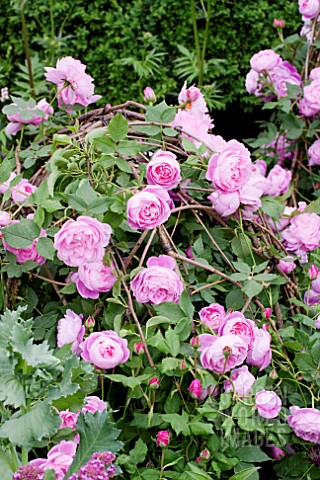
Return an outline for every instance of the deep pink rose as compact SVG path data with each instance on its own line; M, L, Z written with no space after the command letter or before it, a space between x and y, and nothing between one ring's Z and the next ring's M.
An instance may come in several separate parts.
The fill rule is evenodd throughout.
M168 430L163 430L158 432L156 440L157 445L161 447L166 447L169 445L170 439L170 434Z
M275 165L270 171L267 177L267 182L265 190L265 195L275 196L279 196L287 192L290 186L291 178L291 174L290 170L286 170L278 165Z
M226 315L225 310L223 306L217 303L215 303L201 309L199 313L200 320L206 325L217 331L221 323L224 319Z
M202 388L201 381L197 379L194 379L190 384L188 388L188 390L193 398L199 399L201 396L203 390Z
M271 391L262 390L256 394L255 399L255 406L257 407L259 415L265 418L270 419L275 418L279 415L279 411L281 410L282 403L280 398L275 392Z
M268 307L266 307L263 312L264 316L265 319L269 319L271 317L272 313L272 308Z
M122 363L124 363L129 359L130 352L127 346L128 343L126 339L122 339L115 331L107 331L95 332L91 334L80 345L81 351L81 357L86 361L90 362L97 367L103 369L110 369Z
M305 18L310 19L314 18L319 14L320 8L320 4L319 0L299 0L299 10L300 12Z
M231 370L231 381L227 380L224 384L224 391L233 391L238 395L246 395L250 394L251 388L255 380L256 380L254 376L249 372L248 368L245 364L244 366Z
M247 319L241 312L233 312L226 315L219 327L218 332L219 336L230 335L236 335L240 336L245 343L251 348L255 338L254 328L255 330L255 323L251 320Z
M282 232L281 237L287 250L293 252L299 251L304 252L315 250L319 247L320 239L320 216L314 213L304 213L293 216L290 226Z
M208 110L204 97L199 88L195 87L194 85L188 88L187 87L187 82L185 82L178 96L178 101L180 105L185 104L185 109L193 114L207 114Z
M47 99L42 99L36 104L34 108L30 108L27 110L29 114L30 118L26 120L22 118L20 113L12 115L6 115L10 123L6 126L6 133L12 135L16 135L22 128L24 124L28 124L36 126L47 120L49 115L53 114L53 109L51 105L45 100ZM14 102L12 105L13 106L17 105ZM42 115L43 111L46 115Z
M62 422L60 425L60 429L65 428L70 428L75 431L77 420L78 420L79 412L76 413L70 412L68 408L67 410L58 412Z
M106 266L101 260L96 262L90 262L85 265L79 267L78 272L73 272L71 275L71 280L76 284L79 294L84 298L88 298L97 299L102 292L107 292L111 290L117 278L113 274L113 268Z
M198 337L201 343L199 350L201 353L200 360L203 368L214 371L215 373L222 374L233 368L242 364L246 358L248 349L246 342L238 335L225 335L221 337L207 334L203 334Z
M290 261L290 259L293 257L288 256L285 258L280 260L278 264L278 269L284 273L288 274L292 272L296 267L296 265L294 261Z
M81 411L84 413L89 412L93 414L97 411L101 413L107 408L107 404L97 396L89 396L85 398L86 403L82 409Z
M309 147L308 151L309 161L308 165L311 166L319 166L320 164L320 139L318 139Z
M76 453L77 444L73 441L67 441L63 440L55 446L48 452L44 467L45 470L52 469L55 471L56 479L58 480L62 480L73 461L74 457Z
M264 325L262 328L255 327L254 331L255 333L255 339L251 348L249 349L247 357L247 363L250 365L254 365L260 367L260 371L268 367L271 361L272 356L271 347L270 349L271 341L271 336Z
M105 252L104 247L108 245L112 231L110 225L101 222L94 218L84 216L80 216L75 220L68 220L54 236L54 246L57 251L57 257L69 266L80 266L85 265L89 262L96 262L102 260Z
M318 79L313 81L308 85L304 87L304 99L303 99L308 108L315 112L315 113L319 112L320 108L320 79Z
M286 455L285 451L274 445L270 445L269 450L272 458L276 460L280 460Z
M293 430L296 435L306 441L312 442L320 444L320 411L314 408L300 408L296 406L291 406L290 411L291 415L288 416L287 419L289 425Z
M167 191L159 186L149 186L129 199L127 203L127 217L129 226L134 229L141 230L145 230L152 229L166 222L170 216L170 211L173 206L173 203Z
M16 177L16 175L13 171L10 175L9 179L4 182L1 184L0 185L0 194L4 194L10 187L10 184L12 180Z
M174 272L175 262L171 257L165 255L161 255L158 257L150 257L147 263L147 267L139 272L134 278L131 283L131 289L138 302L143 303L149 302L152 304L157 305L166 302L178 303L183 290L183 285L177 274Z
M72 343L71 349L76 355L80 355L81 351L79 347L80 343L83 341L83 337L85 332L85 328L82 322L83 316L82 314L78 315L70 309L67 309L64 317L58 321L58 325L57 344L59 348L66 344Z
M239 191L244 184L249 178L252 172L252 163L249 150L242 144L236 140L230 140L220 154L213 155L209 161L208 168L206 175L206 179L212 182L213 185L219 190L224 193L230 193Z
M16 203L21 204L19 203L24 203L28 196L30 196L37 188L37 187L31 184L28 180L24 179L22 179L18 184L13 187L11 187L11 194L12 200Z
M280 56L270 49L266 49L259 52L253 55L250 60L250 65L253 70L261 74L263 71L269 71L281 63L282 60Z
M224 193L218 190L217 190L207 197L210 201L214 210L223 217L226 217L236 212L240 205L240 200L239 193L237 192L228 193Z
M146 175L147 181L149 185L158 185L166 190L170 190L177 187L181 179L179 162L176 159L176 155L171 152L167 151L158 150L152 157L151 161L147 165Z

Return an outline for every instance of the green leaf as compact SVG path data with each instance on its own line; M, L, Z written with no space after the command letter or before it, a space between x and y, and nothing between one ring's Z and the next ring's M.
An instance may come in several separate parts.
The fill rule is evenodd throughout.
M268 215L272 218L278 220L280 215L283 213L284 208L284 204L280 201L275 198L269 196L265 196L261 198L262 205L261 207L262 211Z
M175 333L171 327L169 327L165 334L165 338L170 352L173 357L176 357L180 352L180 341L179 336Z
M3 424L0 429L0 438L4 438L10 441L14 446L18 445L29 450L46 436L55 434L58 429L61 422L59 415L53 415L51 412L51 408L46 401L41 401L31 408L29 412L21 415L17 418L12 418Z
M126 173L132 174L132 170L131 170L130 166L126 160L122 158L117 158L116 161L116 165L119 169L120 170Z
M235 236L231 242L231 247L233 252L236 256L242 258L246 258L249 254L250 256L250 251L249 244L251 247L251 241L249 237L244 234L241 233L240 232L236 238Z
M106 378L110 379L112 381L121 383L126 387L133 389L140 385L144 382L149 378L150 378L150 375L146 374L134 377L130 377L125 375L117 374L109 374L111 375L106 375Z
M16 468L13 461L11 457L11 453L7 452L9 451L4 451L1 447L0 451L0 455L1 475L1 480L12 480L12 478L13 474L16 469Z
M247 275L247 278L250 273L251 273L251 269L246 263L242 262L233 262L233 266L235 267L237 271Z
M32 220L23 219L17 224L13 224L9 225L2 229L5 240L11 247L19 249L27 248L33 243L34 239L38 237L40 232L40 229Z
M198 421L192 421L189 425L190 428L193 435L210 435L214 433L213 430L213 425L209 423L205 423Z
M170 424L172 428L178 436L181 432L184 436L189 436L190 434L189 421L189 417L188 415L184 410L181 415L175 413L173 414L167 414L161 415L162 419L166 422Z
M221 393L219 404L219 410L224 410L230 407L230 406L232 402L232 392L226 392L222 394Z
M250 391L251 394L254 395L259 392L266 389L267 379L268 381L268 377L267 374L256 379L251 388Z
M154 305L154 310L156 311L157 315L162 316L169 318L174 322L177 323L180 319L185 317L185 314L181 308L177 304L169 302L165 302L159 305Z
M0 349L0 401L5 403L3 405L11 405L15 408L26 405L26 400L25 393L23 385L19 380L15 372L15 368L14 363L11 362L8 357L7 351L1 348Z
M114 153L116 149L116 145L114 141L111 138L107 137L100 137L94 139L94 146L101 152L107 154L112 154Z
M188 294L186 290L184 290L181 295L179 304L182 310L185 314L186 317L192 318L194 314L195 310L195 309Z
M51 469L50 470L46 470L45 473L44 480L56 480L55 470Z
M192 480L212 480L212 477L208 475L205 471L198 467L190 463L188 463L188 467L189 467L191 471L185 471L183 474L184 478L186 475L187 477L188 478Z
M162 324L172 324L176 323L172 320L166 317L162 316L156 316L149 319L146 324L146 329L150 328L150 327Z
M123 443L117 440L117 439L121 431L116 429L114 423L110 421L108 414L105 409L102 413L96 412L94 415L87 411L86 414L81 413L77 422L77 431L80 435L80 442L77 448L77 452L73 462L66 474L64 478L68 479L71 474L78 471L90 458L93 453L98 452L110 451L115 454L120 450L123 445Z
M241 460L242 461L249 463L258 463L262 462L269 461L272 459L266 455L261 449L259 446L251 445L247 445L237 449L236 454Z
M121 155L125 156L130 157L136 156L140 151L142 147L138 142L131 140L124 140L119 143L119 144L117 148L117 152Z
M141 133L145 134L149 136L154 136L158 135L161 131L161 127L157 126L139 125L131 124L131 128Z
M168 357L163 359L161 365L161 369L162 373L166 373L166 372L174 370L179 368L182 361L176 358L174 358Z
M1 184L8 180L13 169L14 163L14 159L6 158L2 161L0 168L0 184Z
M249 468L237 473L231 477L230 476L230 480L244 480L249 479L258 469L259 471L259 467L252 467L250 468Z
M124 116L120 114L118 114L111 120L108 126L108 132L110 136L113 141L118 142L126 137L128 132L128 123Z
M256 280L250 279L249 278L241 290L250 298L252 298L260 294L263 289L264 288L262 284L255 281Z
M130 451L130 456L134 462L135 465L138 465L139 463L143 463L146 457L148 449L146 444L141 440L143 439L138 439L135 444L134 448Z
M45 258L51 260L53 260L55 252L55 249L53 245L53 241L48 237L40 237L38 241L36 247L37 250L40 255Z

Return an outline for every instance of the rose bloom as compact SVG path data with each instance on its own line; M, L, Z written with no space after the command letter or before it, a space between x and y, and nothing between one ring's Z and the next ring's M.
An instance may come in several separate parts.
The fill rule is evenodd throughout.
M282 60L280 56L270 49L266 49L259 52L253 55L250 60L250 65L253 70L261 74L263 71L269 71L281 63Z
M173 206L173 203L167 191L159 186L148 186L143 190L130 198L127 203L127 213L128 225L132 228L138 230L145 230L152 229L166 222L170 216L170 211Z
M70 309L67 309L64 317L58 321L57 344L59 348L66 344L72 343L71 349L76 355L80 355L81 351L79 347L80 343L83 341L83 337L85 332L85 327L82 323L83 316L82 314L78 315Z
M318 139L309 147L308 151L309 161L308 165L311 166L319 166L320 164L320 139Z
M24 124L28 124L38 126L44 121L48 120L48 116L54 113L52 106L45 100L47 99L43 99L38 102L34 108L29 108L28 111L31 115L31 118L27 120L22 119L20 113L12 115L6 115L10 123L6 126L6 133L12 135L16 135L22 128ZM40 110L47 115L42 116L39 111ZM16 105L15 103L10 105Z
M71 275L71 280L76 284L79 294L84 298L88 298L97 299L102 292L107 292L111 290L117 278L113 274L112 268L107 266L101 261L91 262L79 267L78 272L73 272Z
M276 93L281 97L285 97L287 94L287 83L299 86L302 84L301 77L296 68L291 64L287 61L283 61L280 65L276 66L270 73L270 78L273 85Z
M299 108L299 113L304 116L307 117L311 117L316 116L319 110L318 108L313 108L308 104L304 98L302 98L299 102L298 104Z
M202 388L201 381L197 379L194 379L190 384L188 388L188 390L193 398L199 399L201 397L203 389Z
M215 303L201 309L199 313L199 316L202 322L209 327L210 327L214 330L218 330L219 326L224 319L226 315L225 310L223 306L217 303Z
M70 56L57 60L56 68L50 67L45 67L46 72L45 76L48 81L57 84L58 96L59 104L69 105L73 105L77 103L86 106L100 99L101 95L94 95L94 91L93 78L85 73L86 66L79 61Z
M241 312L233 312L226 315L219 327L218 332L219 336L230 335L236 335L240 336L247 345L251 347L254 341L255 337L254 328L255 330L255 324L253 321L246 318L244 316Z
M303 213L292 217L290 226L282 232L281 237L287 250L293 252L300 250L302 252L312 251L318 248L320 241L320 216L314 213Z
M240 205L240 201L239 192L226 193L216 190L211 194L207 197L210 201L214 210L223 217L226 217L236 212Z
M284 169L278 165L275 165L270 171L267 177L267 181L266 185L265 194L269 195L273 197L275 196L279 196L287 192L290 186L291 176L291 171Z
M30 196L37 188L37 187L31 184L28 180L24 179L22 179L18 184L13 187L11 187L11 195L12 199L15 203L19 204L24 203L28 196Z
M82 409L81 411L84 413L89 412L93 414L97 411L101 413L107 408L107 404L97 396L89 396L85 398L86 403Z
M236 140L230 140L220 154L213 155L209 161L208 168L206 175L206 179L212 182L213 185L219 190L224 193L230 193L239 191L244 184L250 177L252 170L252 163L249 150L242 144Z
M246 76L245 85L246 89L249 94L254 94L258 96L262 86L259 82L260 77L259 73L252 69L251 69Z
M176 155L171 152L167 151L158 150L152 157L151 161L147 165L146 175L147 181L149 185L158 185L166 190L170 190L177 187L181 179L179 162L176 159Z
M10 184L12 180L16 177L16 175L13 171L10 175L9 179L4 182L1 184L0 185L0 194L4 194L10 187Z
M165 430L163 430L158 432L156 440L157 445L162 447L166 447L169 445L170 439L170 435L169 431Z
M81 351L81 357L86 361L90 362L97 367L103 369L110 369L122 363L124 363L129 359L130 352L127 346L128 343L126 339L122 339L116 332L108 330L110 331L104 331L91 333L80 345Z
M58 412L62 422L60 425L60 429L65 428L70 428L75 431L77 420L78 420L79 412L76 413L70 412L68 408L67 410Z
M200 360L203 368L213 371L218 374L222 374L233 368L242 364L246 358L248 349L246 342L238 335L225 335L221 337L207 334L203 334L198 337L201 343L199 350L201 353Z
M278 264L278 269L284 273L288 274L292 272L296 267L296 265L294 261L290 261L289 259L293 257L288 256L285 258L280 260Z
M11 216L8 212L0 210L0 227L4 227L10 223L11 223Z
M193 114L206 114L208 111L207 105L202 93L201 93L200 89L194 86L187 88L187 82L185 82L178 96L178 101L180 105L185 104L185 109L189 112Z
M44 468L45 470L52 469L55 471L55 475L57 480L62 480L73 461L74 457L76 453L77 444L73 441L67 441L63 440L55 446L48 452L47 457Z
M272 356L271 347L270 349L271 341L271 336L264 325L261 329L255 327L254 334L255 332L255 339L252 346L248 351L247 360L246 360L249 365L254 365L260 367L260 371L268 367L271 361Z
M199 147L201 143L205 143L209 130L214 127L213 121L208 114L198 114L190 112L185 110L179 109L174 119L171 123L171 126L182 130L181 136L188 139L198 147Z
M130 285L134 296L138 302L143 303L149 302L155 306L164 302L169 302L178 303L183 290L183 284L176 273L174 271L175 265L175 260L168 256L164 255L160 255L159 257L150 257L147 262L147 268L143 269L135 276Z
M244 366L231 370L231 381L227 380L224 384L224 389L227 393L227 391L233 391L238 395L246 395L250 394L251 388L255 380L256 380L254 376L249 372L248 368L245 364Z
M308 85L304 87L304 101L309 108L317 113L320 109L320 79L318 79L313 81Z
M315 80L320 79L320 67L315 67L317 68L313 68L310 72L309 77L311 81Z
M293 430L296 435L306 441L315 443L320 444L320 411L314 408L300 408L297 406L291 406L290 409L291 416L290 414L287 419L289 425Z
M80 216L75 220L68 220L54 236L54 247L57 251L57 255L59 259L69 266L80 266L85 265L89 262L96 262L102 260L105 252L104 247L108 245L112 231L110 225L101 222L94 218L86 216Z
M320 4L319 0L299 0L299 10L300 12L305 18L310 19L314 18L319 14L320 8Z
M282 403L280 398L275 392L271 391L262 390L256 394L255 399L255 404L258 410L259 415L265 418L270 419L275 418L279 415L279 411L281 410Z

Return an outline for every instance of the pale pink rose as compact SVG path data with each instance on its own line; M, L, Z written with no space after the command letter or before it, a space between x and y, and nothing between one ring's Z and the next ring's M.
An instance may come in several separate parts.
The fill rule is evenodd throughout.
M193 114L207 114L208 110L204 97L199 88L195 87L194 85L188 88L187 87L187 82L185 82L180 92L178 98L179 105L186 104L184 108L189 112Z
M204 142L208 149L205 154L205 156L209 158L212 154L213 153L221 153L225 147L227 142L219 135L209 134L207 134L203 139Z
M212 120L208 114L194 114L190 112L185 110L179 109L174 120L171 123L172 126L178 129L182 130L181 136L188 139L192 142L197 146L200 146L201 143L205 143L209 130L214 127Z
M265 195L275 196L279 196L287 192L290 186L291 174L290 170L284 169L278 165L275 165L270 171L267 177L267 182L265 190Z
M194 379L190 384L188 388L188 390L193 398L199 399L201 396L203 390L202 388L201 381L197 379Z
M75 220L68 220L54 236L54 246L57 251L57 255L59 259L69 266L81 266L87 264L87 262L96 262L102 260L105 252L104 247L108 245L112 231L110 225L101 222L94 218L86 216L80 216Z
M280 398L275 392L271 391L262 390L256 394L255 399L255 405L258 411L259 415L265 418L270 419L275 418L279 415L279 411L281 410L282 403Z
M207 197L210 201L214 210L223 217L226 217L236 212L240 205L240 200L239 193L237 192L228 193L224 193L218 190L217 190Z
M254 173L258 173L263 176L265 177L267 170L267 166L265 161L263 160L258 160L253 164L252 168Z
M261 74L263 71L269 71L281 63L282 58L271 49L267 49L259 52L253 55L250 60L250 65L252 69Z
M213 329L217 331L220 325L224 319L226 315L225 310L223 306L217 303L215 303L201 309L199 313L200 320L206 325Z
M68 408L67 410L58 412L62 422L60 425L60 429L65 428L70 428L75 431L77 420L78 420L79 412L76 413L70 412Z
M82 409L81 411L84 413L89 412L93 414L97 411L101 414L107 408L107 404L97 396L89 396L85 398L86 403Z
M218 374L222 374L243 363L246 358L248 350L248 346L239 335L225 335L221 337L207 334L203 334L198 337L201 343L199 350L201 353L200 360L203 368L213 371Z
M127 346L128 343L126 339L122 339L116 332L108 330L110 331L104 331L91 333L80 345L82 351L81 356L84 360L90 362L97 367L103 369L111 369L122 363L124 363L129 359L130 352Z
M219 327L218 332L219 336L230 335L236 335L241 337L243 341L247 344L249 349L251 347L254 341L255 337L254 328L255 330L255 323L251 320L247 319L241 312L233 312L226 315Z
M293 257L288 256L285 258L280 260L278 264L278 269L284 273L288 274L292 272L296 267L296 265L294 261L290 261L290 259Z
M64 318L60 319L58 323L57 344L59 348L66 344L72 343L71 349L76 355L80 355L81 351L79 347L80 343L83 341L83 337L85 332L85 328L83 324L82 325L83 316L82 314L78 315L70 309L67 309Z
M281 233L281 237L287 250L291 252L299 251L304 252L315 250L319 247L320 239L320 216L314 213L303 213L294 216L291 220L290 226Z
M163 430L158 432L156 440L157 445L163 448L168 446L170 441L170 434L168 430Z
M256 380L254 376L249 372L248 368L245 364L244 366L231 370L231 381L227 380L224 384L224 391L233 391L238 395L246 395L250 394L251 388L255 380Z
M5 227L7 225L11 222L11 214L10 216L9 212L3 211L0 210L0 227Z
M138 302L143 303L149 302L155 306L164 302L169 302L178 303L183 290L183 285L177 274L174 272L175 264L174 259L165 255L161 255L160 257L150 257L147 263L147 268L143 269L135 276L130 285L133 293Z
M21 114L19 113L12 115L6 115L10 123L6 126L6 133L12 135L16 135L22 128L24 124L28 124L38 126L44 121L48 120L49 115L53 114L54 111L51 105L45 99L41 99L34 108L28 108L28 112L30 117L28 120L21 118ZM17 105L14 102L12 105L13 106ZM46 115L42 115L43 111Z
M310 19L317 17L319 13L320 9L320 4L319 0L299 0L299 10L300 12L305 18Z
M249 349L247 357L247 363L250 365L254 365L260 367L260 371L261 371L268 367L271 361L272 356L271 347L271 336L267 330L266 324L262 326L264 327L260 328L255 327L254 334L255 332L255 338L252 347Z
M300 408L296 406L291 406L290 411L291 415L288 416L287 419L289 425L293 430L296 435L306 441L315 443L320 444L320 410L313 408Z
M206 175L206 179L212 182L213 185L219 190L224 193L231 193L239 191L241 188L249 178L252 172L252 163L249 150L242 144L236 140L230 140L226 145L222 152L223 153L213 155L209 161L208 168Z
M246 74L245 87L246 89L249 94L254 94L258 96L259 92L261 89L262 85L259 81L260 77L259 73L252 69Z
M170 190L177 187L181 179L179 162L176 159L176 155L171 152L167 151L158 150L152 157L151 161L147 164L146 175L147 181L149 185L158 185L166 190Z
M73 105L77 103L86 106L100 99L101 95L94 95L94 91L93 78L85 73L86 65L82 64L81 61L75 59L70 56L66 56L56 62L56 68L49 67L45 67L46 72L45 76L48 81L57 84L59 104L69 105Z
M319 112L320 108L320 79L318 79L313 81L308 85L304 87L304 101L309 108L315 112Z
M315 321L315 327L316 329L320 329L320 314Z
M44 229L40 229L40 236L34 240L30 246L23 249L17 249L8 245L3 236L2 237L2 241L4 249L9 251L15 255L18 263L23 264L27 261L33 261L38 263L42 266L47 260L39 254L36 247L39 238L42 237L46 237L47 235ZM13 220L12 223L16 224L20 221L16 220Z
M12 180L16 177L16 175L13 171L10 175L9 179L4 182L1 184L0 185L0 194L4 194L10 187L10 184Z
M283 97L287 96L287 83L299 86L303 85L302 84L301 77L296 68L291 64L287 61L283 61L282 63L277 66L269 73L270 79L278 96Z
M246 208L250 208L252 212L256 210L261 207L261 197L264 193L267 183L267 179L262 175L256 172L252 172L251 176L249 178L246 183L242 186L239 192L239 198L241 203L247 206Z
M127 213L128 225L132 228L138 230L145 230L152 229L166 222L170 216L170 211L173 205L173 203L167 191L159 186L148 186L143 190L130 198L127 203Z
M308 104L304 98L302 98L299 102L298 107L299 105L299 113L304 116L307 117L312 117L318 114L319 108L313 108Z
M73 461L74 457L76 453L77 443L73 441L67 441L63 440L55 446L48 452L44 467L45 470L52 469L55 471L56 480L62 480Z
M78 272L73 272L71 275L71 280L76 284L79 294L84 298L88 298L97 299L101 293L110 291L117 279L113 272L113 268L106 266L101 260L96 262L91 262L79 267Z
M143 95L144 102L148 103L148 102L152 103L156 102L156 96L154 91L151 87L147 86L143 91L144 97Z
M317 68L313 68L310 72L309 77L311 81L320 79L320 67L315 67Z
M11 187L11 196L13 201L18 204L24 203L27 198L37 189L37 187L31 184L28 180L24 179L22 179L18 184L13 187Z
M308 165L311 166L320 166L320 139L318 139L309 147L308 151L309 161Z

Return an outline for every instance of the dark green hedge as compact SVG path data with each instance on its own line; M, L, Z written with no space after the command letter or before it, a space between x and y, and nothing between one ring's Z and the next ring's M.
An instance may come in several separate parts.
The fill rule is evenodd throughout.
M56 40L53 39L50 18L49 0L27 0L24 8L27 20L32 54L38 53L41 61L46 65L52 65L56 59L64 55L72 55L88 65L87 70L95 79L97 93L102 94L104 102L113 104L131 98L137 98L142 87L150 84L160 96L169 93L176 94L184 80L177 78L175 70L175 61L180 54L176 44L181 44L190 50L194 49L194 43L191 14L191 0L52 0L54 25ZM291 34L300 29L301 20L296 0L211 0L213 4L207 54L207 58L223 58L227 60L225 71L218 79L223 104L239 101L246 110L255 99L247 96L244 87L244 78L248 69L250 56L258 50L277 44L277 35L273 25L274 17L284 19L286 23L285 33ZM0 0L1 10L4 14L0 18L0 30L2 86L11 86L15 79L18 63L24 62L24 50L18 10L14 7L8 10L8 0ZM117 64L117 60L126 57L142 57L144 52L154 49L165 54L163 63L151 77L140 81L132 66ZM205 22L199 0L198 27L202 36ZM204 78L204 84L211 84L217 73L213 67Z

